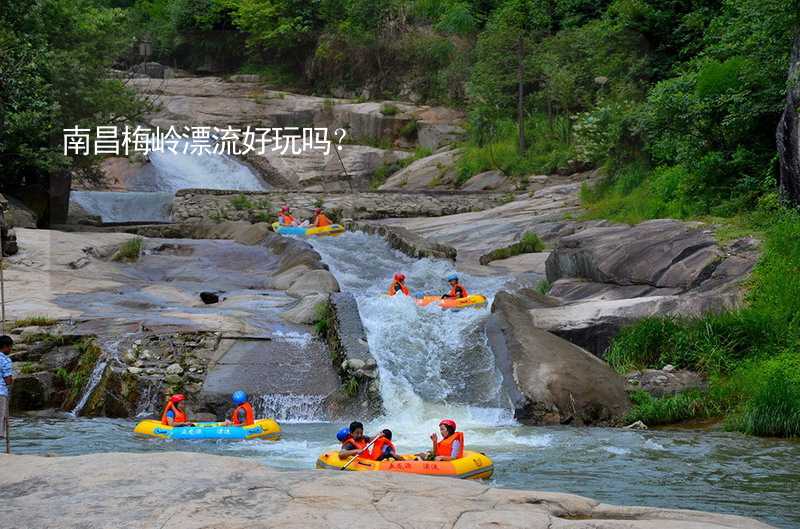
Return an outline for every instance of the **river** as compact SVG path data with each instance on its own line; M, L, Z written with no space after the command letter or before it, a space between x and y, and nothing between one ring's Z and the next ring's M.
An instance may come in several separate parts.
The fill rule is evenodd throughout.
M357 299L371 349L380 369L385 416L367 424L368 433L387 427L393 429L395 442L402 452L425 449L440 417L453 417L465 432L468 447L491 455L496 468L491 483L496 486L575 493L611 503L695 509L751 516L784 528L800 527L800 468L800 443L786 440L761 439L722 431L676 430L628 431L623 429L521 426L515 420L481 327L490 309L443 312L435 308L420 309L406 298L381 296L395 270L407 274L412 291L439 292L446 288L444 278L453 268L445 261L411 259L389 248L381 238L358 233L348 233L339 237L311 241L339 280L343 290L352 292ZM73 455L106 451L188 450L237 456L282 469L311 469L319 453L336 447L335 432L345 424L322 421L317 406L301 397L276 399L265 395L257 406L280 415L284 433L280 442L180 442L137 438L131 434L135 421L75 418L16 418L12 419L14 453ZM491 297L507 282L504 278L462 276L467 289Z

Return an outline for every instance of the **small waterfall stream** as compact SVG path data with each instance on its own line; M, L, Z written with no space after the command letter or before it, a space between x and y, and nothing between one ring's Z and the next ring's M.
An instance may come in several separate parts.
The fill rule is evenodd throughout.
M108 362L104 360L100 360L96 364L92 372L88 381L83 390L83 394L76 405L71 412L72 415L79 416L94 392L101 380L107 366Z

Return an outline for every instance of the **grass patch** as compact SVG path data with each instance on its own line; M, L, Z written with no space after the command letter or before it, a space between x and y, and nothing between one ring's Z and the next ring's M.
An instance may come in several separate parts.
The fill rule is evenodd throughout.
M33 315L28 317L21 319L15 321L14 326L16 328L26 327L33 326L37 326L46 327L56 325L59 321L56 319L41 315Z
M238 211L249 210L254 208L254 204L247 196L243 194L239 194L230 200L231 205L234 209Z
M552 285L547 279L542 279L536 284L535 289L539 294L543 295L547 295L551 289Z
M335 318L335 314L332 306L329 301L324 301L315 306L315 319L314 328L316 335L322 338L327 339L329 332L333 326L333 318Z
M641 421L650 426L680 422L695 418L709 417L718 415L720 410L714 401L698 390L692 390L662 398L655 398L646 392L639 389L630 396L634 406L626 415L623 420L626 424Z
M408 140L413 140L417 138L418 132L418 124L416 119L412 119L401 127L399 131L400 136Z
M400 109L395 105L391 103L385 103L381 105L380 110L381 114L385 116L394 116L400 113Z
M143 244L143 239L140 237L135 237L122 244L112 257L112 261L121 262L133 262L138 260L141 255Z
M350 377L346 382L342 384L342 389L345 394L346 395L351 398L356 396L358 394L359 386L359 381L354 377Z
M62 335L59 335L47 333L36 333L24 337L19 341L23 344L29 345L37 343L42 343L45 348L49 349L70 343L70 339Z
M504 259L514 256L529 253L535 253L543 251L546 247L535 232L525 232L520 241L507 247L494 250L480 258L480 264L485 265L493 261Z
M39 372L43 370L43 366L36 362L23 362L18 365L17 369L20 374L31 374Z

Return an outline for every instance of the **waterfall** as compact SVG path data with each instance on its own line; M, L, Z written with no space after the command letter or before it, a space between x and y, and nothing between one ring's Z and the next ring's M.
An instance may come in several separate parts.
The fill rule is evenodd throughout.
M105 370L107 366L107 361L103 360L97 362L91 374L88 382L84 387L84 392L76 405L71 412L71 415L78 416L85 406L102 379Z
M253 401L257 417L270 417L280 422L288 423L313 422L322 422L326 421L323 406L324 396L314 395L270 394L260 396Z
M192 144L184 141L178 144L176 151L154 152L149 153L150 163L126 181L126 186L133 191L118 192L75 191L71 192L71 200L91 215L100 216L103 223L170 222L173 197L178 190L191 188L248 191L260 191L270 189L249 167L228 156L213 153L191 154Z

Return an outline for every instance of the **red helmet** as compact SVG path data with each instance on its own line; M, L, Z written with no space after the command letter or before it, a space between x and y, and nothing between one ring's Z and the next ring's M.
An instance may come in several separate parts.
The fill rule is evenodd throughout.
M320 208L315 208L314 212L318 214L322 212L322 209Z
M282 212L289 212L290 210L289 206L287 205L283 205L281 209Z
M177 403L185 400L185 395L181 394L176 394L171 396L169 400L174 404L178 404Z
M400 282L404 282L406 278L406 277L404 274L400 273L395 273L394 276L394 280Z
M443 425L451 427L453 431L456 431L457 427L455 421L451 419L444 419L440 421L439 426Z

